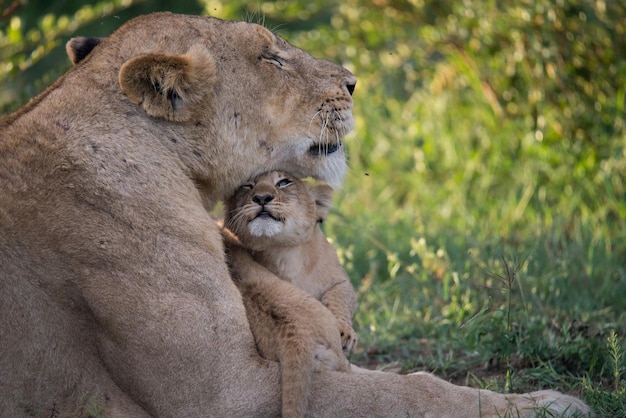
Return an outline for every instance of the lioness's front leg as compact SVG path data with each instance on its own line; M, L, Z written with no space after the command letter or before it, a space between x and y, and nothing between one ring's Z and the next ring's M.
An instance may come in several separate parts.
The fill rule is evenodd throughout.
M401 375L384 372L367 370L352 366L351 373L343 373L327 371L314 374L311 417L419 417L442 418L490 418L552 416L565 417L569 416L588 417L590 413L589 407L579 399L554 391L547 390L523 394L501 394L486 390L457 386L427 373L420 372L408 375Z
M207 248L209 242L222 242L214 225L207 223L204 230L216 235L216 240L207 240L203 247L196 237L186 236L183 230L175 237L156 234L150 240L148 255L139 250L125 255L129 267L142 266L133 271L102 276L96 271L85 271L84 295L99 325L97 334L100 354L114 380L137 402L153 416L278 416L280 409L279 367L277 363L267 361L258 356L239 292L231 281L221 246ZM168 254L156 259L149 254Z

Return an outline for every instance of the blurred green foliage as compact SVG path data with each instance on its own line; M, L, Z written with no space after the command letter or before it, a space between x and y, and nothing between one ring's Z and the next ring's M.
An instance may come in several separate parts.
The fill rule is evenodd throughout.
M626 177L626 136L624 114L626 77L626 2L604 0L467 0L448 2L433 0L329 0L285 1L201 0L196 3L111 0L94 3L3 0L0 27L0 114L13 110L43 88L69 66L62 47L71 35L104 36L130 17L159 9L259 22L315 56L331 59L349 68L359 79L355 94L356 131L347 139L351 169L326 228L359 292L360 306L356 319L364 363L373 351L412 359L407 368L427 367L445 371L461 360L538 368L549 363L549 370L566 375L587 373L600 381L610 380L609 356L602 350L610 331L626 337L626 199L623 182ZM510 279L503 268L516 259L516 276Z
M73 36L106 36L123 22L137 15L163 9L183 13L201 13L202 7L194 2L143 1L131 0L109 0L90 2L78 0L55 2L44 0L0 0L0 115L15 109L54 81L70 64L64 50L65 43Z

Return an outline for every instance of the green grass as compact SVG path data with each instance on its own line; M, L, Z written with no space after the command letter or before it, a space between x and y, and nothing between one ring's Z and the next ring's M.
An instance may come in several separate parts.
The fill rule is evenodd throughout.
M583 260L585 242L558 249L558 254L548 255L550 240L527 242L522 255L507 255L506 244L477 247L475 242L464 254L457 248L448 253L445 245L430 245L430 240L407 236L408 248L401 242L407 228L381 227L395 229L382 235L390 235L390 241L384 244L375 237L375 228L370 228L369 239L358 239L341 234L335 237L339 252L358 290L359 307L355 320L360 343L351 360L361 365L405 372L428 370L456 383L507 392L525 392L549 387L584 397L603 416L625 416L624 359L626 313L624 309L623 278L593 276L595 268L600 276L612 269L623 271L619 260L604 254L601 260L597 254L588 261ZM346 225L337 221L333 227L345 230ZM401 249L393 252L392 245Z

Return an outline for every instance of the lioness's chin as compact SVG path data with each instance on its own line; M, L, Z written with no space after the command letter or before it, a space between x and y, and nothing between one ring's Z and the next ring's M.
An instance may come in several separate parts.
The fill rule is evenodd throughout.
M284 170L299 178L311 177L326 183L334 189L340 188L347 171L346 153L343 145L340 145L337 150L330 154L319 154L307 152L300 160L296 167L291 167Z
M331 158L324 162L324 166L318 175L313 175L311 176L326 183L334 189L340 188L343 182L347 169L347 165L344 152L341 156Z

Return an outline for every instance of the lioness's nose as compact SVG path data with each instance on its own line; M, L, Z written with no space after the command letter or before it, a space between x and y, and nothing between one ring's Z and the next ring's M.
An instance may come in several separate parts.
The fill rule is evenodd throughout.
M270 194L266 194L262 195L255 195L253 198L253 202L259 205L263 206L267 204L273 200L274 196Z
M344 71L349 74L347 74L345 79L344 84L350 95L352 96L353 92L354 92L357 81L356 77L349 72L349 71L346 70Z
M352 82L346 82L346 87L350 95L352 96L356 85L356 81Z

